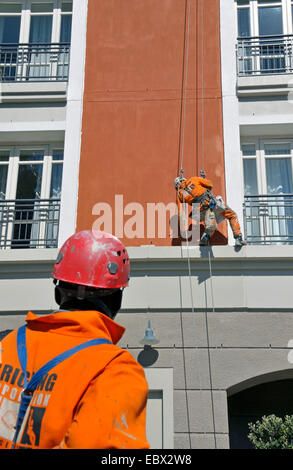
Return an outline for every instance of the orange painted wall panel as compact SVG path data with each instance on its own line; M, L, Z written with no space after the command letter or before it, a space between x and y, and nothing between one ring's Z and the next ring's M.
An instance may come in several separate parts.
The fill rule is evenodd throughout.
M107 203L113 208L113 222L112 233L115 233L115 195L123 195L123 206L133 202L140 203L145 210L144 226L136 238L124 238L122 233L116 233L129 247L148 244L163 245L175 244L168 234L163 238L147 236L146 203L164 203L175 202L176 196L173 184L182 160L186 177L193 175L203 168L214 183L214 193L225 195L222 112L219 13L219 0L176 0L89 0L84 98L77 221L77 230L90 229L98 216L92 213L96 203ZM220 224L221 233L215 238L214 243L226 243L226 224ZM129 220L130 215L124 215L124 221Z

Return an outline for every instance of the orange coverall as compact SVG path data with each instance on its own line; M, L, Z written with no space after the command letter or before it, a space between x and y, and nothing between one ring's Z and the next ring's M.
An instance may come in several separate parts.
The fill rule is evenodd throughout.
M192 177L182 182L177 193L177 200L179 208L179 214L182 214L182 204L186 203L190 205L197 202L196 199L212 189L212 183L208 179L200 177ZM214 210L216 216L219 216L228 220L234 236L235 237L241 234L241 230L236 213L232 209L227 206L221 207L218 203ZM207 197L204 201L200 203L200 211L205 221L206 231L214 232L217 228L216 217L211 216L208 206L209 198L207 194Z
M62 311L48 315L39 317L30 312L27 316L27 368L29 377L43 365L58 354L90 339L99 338L110 339L114 344L105 344L84 349L53 368L40 383L33 396L17 440L16 448L63 449L149 449L145 433L145 422L148 387L142 368L129 353L116 345L122 336L125 329L103 314L95 311ZM23 385L23 376L17 355L16 340L16 330L5 337L0 344L2 352L0 371L0 448L11 448L17 412L16 408Z

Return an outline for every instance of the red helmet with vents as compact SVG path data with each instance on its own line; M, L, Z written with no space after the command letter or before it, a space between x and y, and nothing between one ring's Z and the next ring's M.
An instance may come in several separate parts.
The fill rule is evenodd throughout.
M127 251L123 244L114 236L105 232L98 231L86 230L77 233L70 237L63 245L60 250L53 269L52 275L54 279L70 283L98 288L110 289L127 287L130 274L130 263Z

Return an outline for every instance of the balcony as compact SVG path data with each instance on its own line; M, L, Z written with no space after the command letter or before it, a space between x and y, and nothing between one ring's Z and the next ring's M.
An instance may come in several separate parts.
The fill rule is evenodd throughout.
M68 81L69 66L70 44L63 44L57 43L55 44L0 44L0 81L6 82L51 81Z
M279 36L269 36L255 37L239 38L236 49L237 61L237 72L238 76L250 76L267 74L287 74L293 72L293 35L281 35Z
M35 200L12 200L0 201L0 249L38 248L56 248L57 246L59 224L60 212L60 199Z
M280 99L288 100L293 90L292 82L293 64L293 35L281 35L279 36L268 36L239 38L236 49L237 69L237 93L239 98L262 97L281 97Z
M66 102L67 96L67 89L69 74L70 48L70 44L66 43L48 44L0 44L0 98L2 103L62 102Z
M279 195L268 195L246 196L244 203L244 214L245 236L249 245L270 245L274 244L285 245L289 245L293 244L293 194L281 194Z

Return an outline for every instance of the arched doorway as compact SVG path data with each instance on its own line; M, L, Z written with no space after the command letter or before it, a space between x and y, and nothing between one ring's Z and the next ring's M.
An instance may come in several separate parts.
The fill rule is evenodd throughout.
M254 386L228 396L229 433L230 437L230 449L246 449L253 448L247 436L249 432L248 423L256 421L265 415L274 414L281 417L293 414L293 378L264 383Z

